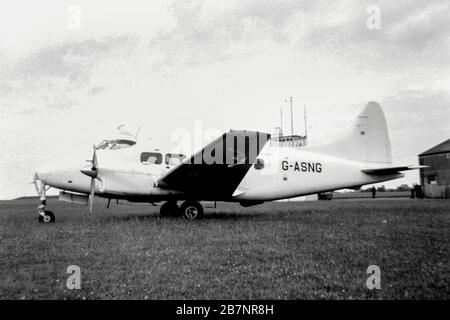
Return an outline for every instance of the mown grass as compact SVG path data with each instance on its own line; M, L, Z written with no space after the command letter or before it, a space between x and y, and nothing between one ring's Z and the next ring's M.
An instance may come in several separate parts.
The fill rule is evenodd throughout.
M191 222L180 218L160 218L157 207L136 205L114 205L107 211L103 201L96 201L96 213L89 215L85 207L49 200L49 206L57 215L57 223L49 225L37 224L35 199L0 202L0 299L318 299L449 299L449 280L450 200L343 200L308 202L271 203L245 209L236 204L218 204L218 209L207 209L204 220ZM381 268L381 290L368 290L365 284L367 279L366 268L373 263ZM67 268L70 264L81 267L82 290L66 289Z

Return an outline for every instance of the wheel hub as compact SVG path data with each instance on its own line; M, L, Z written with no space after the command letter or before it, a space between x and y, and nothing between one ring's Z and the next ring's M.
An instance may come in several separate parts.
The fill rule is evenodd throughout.
M196 207L192 206L191 206L187 208L186 209L186 216L191 219L197 218L195 217L198 215L198 211Z

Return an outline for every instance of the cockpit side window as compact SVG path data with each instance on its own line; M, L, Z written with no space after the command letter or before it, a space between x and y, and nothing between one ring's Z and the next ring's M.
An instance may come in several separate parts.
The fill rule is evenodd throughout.
M183 154L179 154L167 153L165 156L165 163L168 165L177 165L181 163L186 157L187 156Z
M161 153L153 152L143 152L140 157L141 163L146 164L161 164L162 162L162 155Z
M104 140L95 148L98 150L116 150L121 149L128 148L136 144L136 142L131 140L119 139L115 139L117 140Z

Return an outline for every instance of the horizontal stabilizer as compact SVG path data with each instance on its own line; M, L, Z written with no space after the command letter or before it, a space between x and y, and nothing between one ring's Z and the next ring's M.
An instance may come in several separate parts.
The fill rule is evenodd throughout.
M401 171L414 170L429 167L420 165L418 166L405 166L389 167L373 168L367 169L363 169L362 172L372 175L390 175L400 173Z

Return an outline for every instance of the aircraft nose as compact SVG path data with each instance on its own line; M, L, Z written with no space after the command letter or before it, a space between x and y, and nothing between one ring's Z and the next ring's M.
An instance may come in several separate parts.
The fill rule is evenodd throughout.
M40 167L36 170L35 175L36 178L46 184L51 174L51 171L49 165L45 165L41 167Z
M36 179L41 181L45 185L59 189L76 191L79 192L85 192L89 190L91 178L79 171L87 164L85 160L80 160L80 156L76 157L67 157L55 159L45 163L41 166L37 168L35 175Z
M36 178L48 185L55 186L68 179L70 180L74 173L78 173L80 165L70 162L69 159L59 159L59 161L54 161L48 162L43 165L36 170Z

